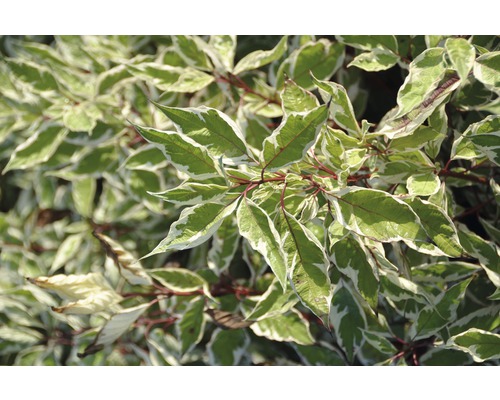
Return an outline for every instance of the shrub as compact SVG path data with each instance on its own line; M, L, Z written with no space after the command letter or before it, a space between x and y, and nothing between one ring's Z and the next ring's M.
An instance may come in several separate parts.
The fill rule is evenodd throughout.
M2 37L1 49L8 56L0 65L0 158L2 165L0 237L2 245L0 354L3 365L443 365L498 364L500 335L499 178L499 118L500 56L497 36L337 36L333 37L63 36L59 37Z

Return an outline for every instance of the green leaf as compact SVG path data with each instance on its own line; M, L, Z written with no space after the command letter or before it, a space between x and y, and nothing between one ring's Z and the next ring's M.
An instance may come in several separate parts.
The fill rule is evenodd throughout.
M287 79L284 84L284 88L281 94L282 104L285 114L288 114L292 112L305 112L310 111L319 106L319 102L315 95L299 86L293 81L291 79Z
M312 147L316 140L327 117L327 110L325 106L315 108L311 111L303 113L292 113L285 117L279 127L264 141L262 155L261 159L265 169L269 171L276 171L283 167L294 163L301 160L306 154L308 149Z
M8 65L18 79L33 86L33 88L39 91L58 90L58 83L51 71L47 68L30 61L25 61L16 58L8 60Z
M210 269L216 272L224 271L228 269L239 246L241 236L240 236L236 218L226 218L214 235L212 239L211 247L207 255L207 263Z
M351 67L353 66L369 72L373 72L386 70L394 66L399 61L399 57L391 51L381 48L376 48L371 51L363 53L357 56L349 63L347 67Z
M202 40L194 36L180 35L171 35L175 47L186 62L190 65L204 69L211 70L212 68L209 59L202 49Z
M14 151L10 159L2 173L5 174L7 171L15 169L27 169L36 166L49 160L51 156L55 153L57 149L67 135L68 131L60 126L48 124L50 125L41 125L26 141L18 146Z
M496 164L500 166L500 116L495 115L491 115L476 123L471 124L463 134L455 140L452 147L451 156L452 159L471 159L478 158L478 152L483 154Z
M445 135L430 127L425 126L421 126L409 135L393 139L390 143L390 148L397 151L414 150L424 147L426 145L430 142L437 139L444 139Z
M280 68L277 87L281 87L280 78L285 74L294 81L301 87L305 89L311 89L314 87L311 75L315 76L319 79L330 79L333 74L341 67L344 60L344 46L339 43L333 43L325 39L321 39L316 42L310 42L295 50L287 59Z
M338 270L351 279L360 294L365 298L372 308L376 309L378 300L378 278L374 271L373 261L362 244L352 236L349 236L336 242L332 248L332 258Z
M269 317L252 324L250 328L257 336L262 336L270 340L282 342L293 342L302 345L310 345L314 343L314 340L309 330L309 324L307 320L303 318L299 312L293 309L291 313L278 315L273 317Z
M352 105L346 92L345 88L340 85L333 82L321 81L313 77L314 84L320 89L320 93L325 101L331 101L329 109L330 111L330 115L339 126L344 129L351 135L359 138L361 135L361 130L357 122Z
M300 345L293 345L303 364L309 366L345 366L346 364L342 357L338 353L338 352L330 348L317 345L310 345L306 346ZM327 345L325 342L325 346Z
M237 211L237 218L240 234L248 240L252 248L262 254L264 258L275 274L284 289L286 288L287 270L286 260L282 250L279 245L279 234L268 214L251 200L245 197L241 202Z
M287 36L284 36L275 47L271 50L266 51L260 50L255 51L247 55L240 60L235 67L233 71L233 75L238 75L245 71L253 70L261 67L274 61L278 59L283 55L287 48Z
M128 69L126 65L119 65L104 72L98 76L96 84L97 88L97 94L102 94L109 90L114 91L118 83L132 76Z
M450 324L456 319L457 314L457 310L461 302L465 295L465 292L472 278L468 279L458 283L450 288L445 292L438 295L433 304L426 307L419 314L415 325L412 326L412 336L416 340L428 337L438 333L441 329Z
M483 362L487 360L494 360L500 358L500 335L475 328L471 328L465 332L451 337L447 343L447 345L452 346L470 354L476 362Z
M488 88L498 93L500 89L500 51L494 51L482 55L475 60L473 70L474 76L480 81Z
M363 339L363 331L366 325L366 318L361 306L349 287L341 280L334 291L331 312L331 322L339 344L346 352L348 359L352 362L355 350L360 346Z
M463 252L455 225L444 210L429 202L422 200L415 196L414 198L405 200L419 217L421 224L427 234L438 247L447 255L451 257L460 257Z
M287 287L287 289L284 293L282 286L276 278L262 296L251 312L246 317L247 320L259 320L280 315L285 313L289 310L296 304L298 300L294 292Z
M327 195L334 205L338 221L346 228L360 235L384 242L392 242L401 240L416 241L425 241L427 237L420 226L419 219L409 206L398 198L382 191L370 189L350 187L341 193L334 195Z
M398 313L406 318L416 319L421 310L427 305L432 303L429 297L420 285L405 278L400 276L393 271L387 270L379 270L381 292Z
M150 128L134 125L135 129L148 141L160 149L171 164L180 171L185 173L193 178L202 180L213 177L220 176L217 164L208 152L206 148L184 135L170 131L162 131Z
M133 75L150 83L162 91L188 93L194 93L204 88L214 81L214 77L211 75L190 67L178 67L153 63L142 63L140 64L127 66L129 72Z
M224 162L233 165L239 164L249 160L248 151L243 135L235 123L225 114L217 110L203 106L196 108L177 108L164 106L154 103L176 126L177 130L201 145L205 146L212 155L217 158L223 157Z
M402 116L419 106L436 87L444 76L446 70L444 62L444 49L440 48L432 48L426 50L414 59L410 65L410 72L398 93L397 100L399 109L396 117Z
M449 333L452 336L461 333L468 329L473 328L481 329L491 331L498 328L500 325L500 304L496 303L495 304L487 307L481 308L473 312L468 313L455 321L448 327ZM491 299L490 295L489 299Z
M91 217L93 211L94 205L94 200L96 192L96 179L89 177L76 180L72 182L72 189L71 194L73 201L75 207L78 213L84 217Z
M115 341L127 331L130 327L145 311L151 305L147 303L130 308L121 310L121 311L113 315L104 325L99 332L94 341L90 345L86 347L83 353L79 353L78 357L83 358L100 350L106 345L113 343Z
M188 180L176 187L162 192L149 193L163 200L179 206L192 205L208 202L217 202L222 199L229 189L227 186L220 185L206 182L197 182Z
M171 225L169 232L166 238L159 243L154 250L144 257L148 257L155 254L172 250L182 250L195 247L207 241L221 225L224 219L233 213L238 205L238 201L233 201L228 204L203 203L183 210L178 220Z
M148 270L148 273L165 287L171 291L185 293L194 292L204 288L208 283L200 276L194 272L184 268L167 267L165 268L160 268Z
M452 367L465 365L472 364L472 359L469 355L457 350L450 349L442 347L434 347L428 351L419 358L419 364L423 366L448 366Z
M398 43L396 37L392 35L336 35L336 38L340 41L350 46L364 50L385 49L391 50L395 53L399 52L398 51Z
M133 285L152 285L152 281L140 262L128 251L119 243L112 239L110 237L98 232L94 232L94 236L100 241L105 250L107 255L113 260L120 273L126 281Z
M473 257L477 258L481 266L485 271L491 281L496 287L500 287L500 249L493 243L485 240L476 234L468 230L468 228L464 225L460 225L458 232L459 238L462 245L466 252Z
M478 265L470 263L458 261L440 261L442 262L437 262L419 265L412 268L412 277L414 282L419 283L419 282L426 283L430 282L437 283L452 283L469 277L481 269Z
M375 350L379 354L384 358L389 358L397 354L398 352L394 345L386 338L375 333L367 330L363 330L363 335L365 342Z
M247 348L250 344L250 339L244 329L232 330L228 330L216 329L213 334L207 346L209 361L209 365L215 365L230 366L239 365L247 351Z
M205 326L204 310L205 304L204 298L201 296L192 300L189 304L177 326L179 333L179 337L182 344L182 353L188 352L197 344L202 340Z
M47 175L57 176L67 180L82 179L80 178L90 176L96 178L100 177L107 171L114 171L116 168L116 160L118 155L114 145L105 145L107 146L95 147L86 149L82 152L81 157L77 162L63 169L52 172L48 172ZM53 154L58 156L58 153Z
M465 82L474 64L475 56L475 50L473 46L466 40L462 38L449 38L446 40L445 47L449 57L453 66L456 70L462 82Z
M295 291L303 304L322 320L324 325L328 327L328 321L333 289L327 271L329 264L327 257L322 246L312 232L299 222L289 212L285 211L279 215L282 217L281 224L281 238L284 252L287 258L287 269L293 290Z
M432 172L428 172L423 174L415 174L410 176L407 180L406 185L409 195L416 196L429 196L435 194L439 190L441 183L439 176Z

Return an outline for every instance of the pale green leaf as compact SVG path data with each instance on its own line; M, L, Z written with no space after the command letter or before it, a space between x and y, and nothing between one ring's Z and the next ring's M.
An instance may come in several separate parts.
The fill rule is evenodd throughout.
M446 40L445 47L449 57L453 66L456 70L463 83L467 78L470 71L471 71L474 64L475 56L475 50L473 46L466 40L462 38L449 38Z
M410 71L398 93L397 102L399 107L397 117L403 116L417 107L427 98L438 85L445 74L446 70L444 62L444 49L440 48L432 48L426 50L416 57L410 65Z
M184 268L167 267L165 268L160 268L148 270L148 273L165 287L170 290L177 292L185 293L194 292L204 288L208 283L199 275L194 272Z
M101 350L104 346L112 343L125 333L132 325L146 310L150 305L148 302L131 308L121 310L121 311L115 314L105 323L92 343L86 347L83 353L79 353L78 356L82 358Z
M275 171L283 167L294 163L301 160L315 142L327 117L327 110L325 105L304 113L292 113L285 117L279 127L263 142L262 161L265 169L269 171Z
M90 273L85 275L65 275L61 274L48 277L27 278L29 282L34 284L42 288L56 292L61 297L71 300L76 300L59 307L53 307L53 310L60 313L81 314L92 314L100 311L109 310L113 310L117 308L117 303L121 301L122 297L114 291L101 273Z
M60 144L62 143L68 132L68 130L56 125L42 125L24 142L17 147L13 152L10 159L2 173L15 169L27 169L36 166L49 160L51 156L55 153Z
M91 131L96 127L97 121L98 116L94 107L94 106L81 102L83 103L76 104L69 106L65 107L63 114L63 122L66 128L67 128L71 131L81 132L87 132Z
M188 180L173 188L162 192L149 193L163 200L179 206L191 205L195 205L206 202L217 202L222 199L229 189L227 186L207 182L203 182L190 181Z
M402 240L417 241L424 241L428 238L420 226L419 219L410 207L400 199L385 192L373 189L349 187L341 194L327 195L334 205L337 217L340 223L348 229L360 235L384 242L390 242Z
M376 48L371 51L363 53L355 57L348 65L349 68L353 66L369 72L373 72L386 70L392 67L396 64L400 57L388 50L381 48Z
M359 138L361 135L361 130L357 122L355 114L350 100L344 87L334 82L322 81L313 78L314 83L320 90L322 96L325 101L330 102L330 115L339 126L347 131L351 135Z
M146 257L159 253L171 250L182 250L195 247L207 241L215 232L220 226L225 218L232 214L236 209L239 201L233 201L228 204L203 203L183 210L178 220L172 224L167 237L160 242L153 251L149 253Z
M88 177L73 181L71 194L73 201L75 207L78 213L84 217L91 217L93 211L94 205L94 200L96 192L96 181L93 177Z
M279 235L272 220L266 212L251 200L245 197L241 202L237 212L237 218L240 234L248 240L253 249L263 255L264 258L275 274L284 289L286 288L287 268L285 255L279 245Z
M201 180L218 176L220 175L216 162L210 155L205 147L197 143L187 136L171 131L162 131L150 128L134 125L135 129L148 141L153 144L161 150L169 162L176 167L179 171L183 172L196 179Z
M428 172L423 174L415 174L410 176L407 180L406 185L409 195L416 196L429 196L435 194L439 190L441 182L438 175L432 172Z
M154 103L176 126L178 131L201 145L205 146L212 155L217 159L222 157L226 163L233 165L241 163L249 160L248 151L243 135L235 123L225 114L215 109L203 106L196 108L177 108L164 106Z
M287 36L284 36L276 46L271 50L266 51L260 50L255 51L247 55L240 60L235 67L233 71L233 75L238 75L245 71L253 70L259 68L272 62L278 59L283 55L287 48Z
M303 318L298 311L292 310L292 312L263 319L251 325L251 330L258 336L262 336L270 340L282 342L293 342L302 345L310 345L314 343L314 340L309 330L309 324L307 320Z
M306 90L299 86L291 79L286 79L283 90L281 93L282 104L285 114L293 112L305 112L310 111L314 109L319 106L318 100L314 94Z
M80 233L77 234L69 235L60 245L58 248L51 267L48 273L53 273L59 269L76 255L82 244L83 239L83 235Z
M487 360L494 360L500 358L500 335L475 328L471 328L465 332L454 336L447 341L447 345L457 348L470 354L476 362L483 362Z
M424 147L426 145L430 142L437 139L444 139L445 135L430 127L422 126L417 129L411 134L406 136L400 137L393 139L390 143L390 149L397 150L397 151L414 150Z
M209 44L215 49L220 60L226 71L231 71L233 68L234 59L236 50L237 38L235 35L211 35L210 37Z
M344 60L344 45L337 43L333 43L325 39L321 39L316 42L309 42L294 51L281 66L279 72L277 87L282 87L282 77L286 75L304 89L311 89L314 87L311 75L315 76L319 79L330 79L333 74L341 67Z

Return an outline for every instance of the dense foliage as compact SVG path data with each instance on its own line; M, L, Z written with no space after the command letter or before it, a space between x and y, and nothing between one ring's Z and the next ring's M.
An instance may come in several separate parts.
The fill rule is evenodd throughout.
M487 36L259 36L152 36L115 36L4 37L0 37L0 245L0 365L497 365L500 358L500 212L500 38Z

